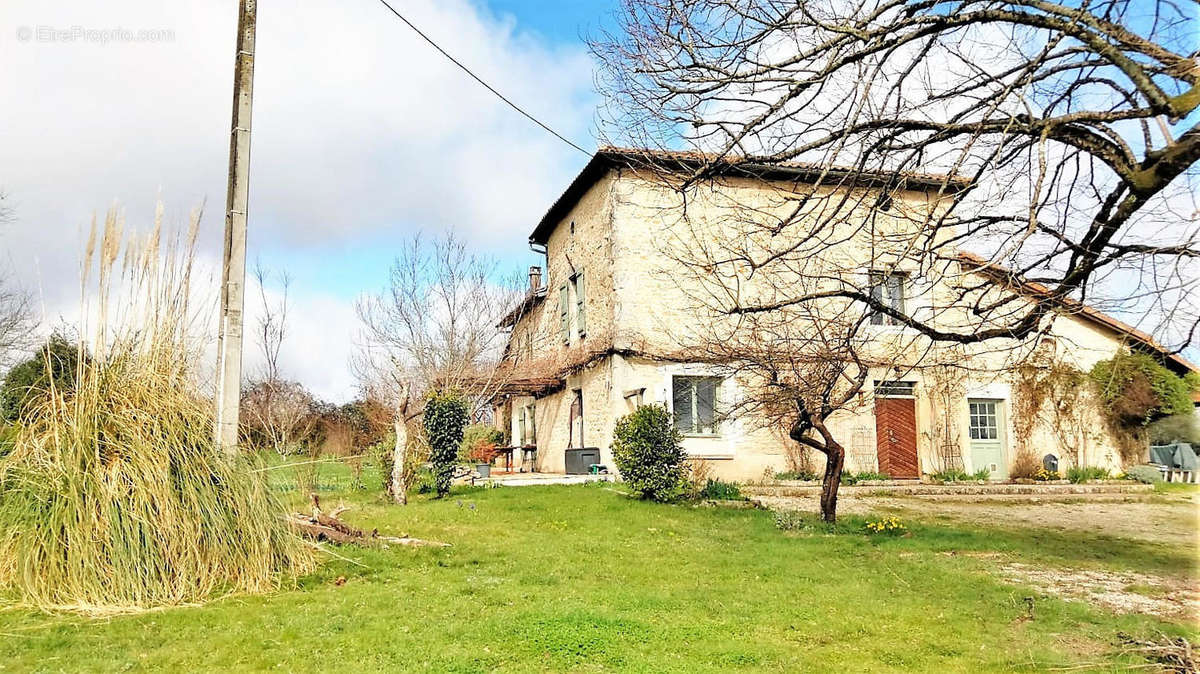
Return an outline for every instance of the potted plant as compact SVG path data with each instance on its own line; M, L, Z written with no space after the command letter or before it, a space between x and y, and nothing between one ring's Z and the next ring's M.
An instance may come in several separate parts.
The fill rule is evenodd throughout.
M475 444L471 449L469 453L468 458L475 463L475 467L477 472L481 478L485 478L490 477L490 472L491 464L497 454L495 444L491 442L482 441Z

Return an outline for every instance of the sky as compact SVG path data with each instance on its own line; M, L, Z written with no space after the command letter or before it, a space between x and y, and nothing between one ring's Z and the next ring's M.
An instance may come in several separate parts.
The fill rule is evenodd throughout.
M290 326L282 357L284 375L302 382L323 400L346 401L357 393L348 365L358 329L354 300L383 286L396 249L414 234L452 230L514 270L541 261L526 245L535 222L588 158L512 111L438 54L375 0L275 0L259 3L251 160L248 258L292 275ZM128 228L151 228L156 201L164 202L168 223L183 224L191 208L204 206L200 245L201 266L213 271L221 255L237 0L128 0L124 2L5 0L0 6L0 184L16 219L0 228L0 263L36 294L45 327L72 321L78 310L78 269L88 222L114 205L123 211ZM594 150L596 95L584 37L611 23L617 0L399 0L395 4L409 19L507 96L585 149ZM254 322L260 304L251 282L247 294L248 323ZM261 361L248 342L247 370Z

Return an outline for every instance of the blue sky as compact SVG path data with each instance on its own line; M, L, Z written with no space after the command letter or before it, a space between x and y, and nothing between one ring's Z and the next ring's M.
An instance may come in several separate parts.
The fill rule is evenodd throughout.
M493 0L478 2L479 6L485 7L498 14L511 15L520 26L543 35L549 40L572 43L578 41L579 37L592 35L596 30L613 25L612 14L619 6L618 0L564 0L560 1L534 0Z
M413 234L452 230L514 271L541 261L525 244L533 225L586 161L585 157L514 112L448 62L374 0L276 0L260 4L251 167L249 257L294 277L291 333L282 353L285 374L308 385L322 398L345 401L356 393L348 365L358 329L354 300L383 286L396 249ZM182 223L191 207L205 205L200 262L213 275L220 257L237 0L127 0L109 4L88 0L3 0L0 7L0 86L7 104L0 106L0 185L15 208L16 221L0 229L0 263L38 295L46 327L78 318L78 262L88 221L114 205L125 214L128 229L148 230L157 200L164 202L169 222ZM613 24L619 0L397 0L397 7L441 45L530 112L585 148L595 148L593 61L581 39ZM159 31L153 40L42 39L43 29L70 32L76 28ZM260 310L252 289L246 308L251 325ZM249 344L246 362L251 373L261 360Z
M357 296L382 288L396 248L415 233L452 230L515 270L539 261L525 243L534 223L587 159L504 105L447 61L374 0L275 0L259 5L251 168L248 257L294 278L291 334L283 351L284 372L329 400L346 400L356 392L347 364L358 328L353 308ZM0 106L0 185L15 207L16 221L0 230L0 261L38 295L46 326L73 322L78 316L77 267L87 221L114 205L124 213L128 229L149 229L156 199L164 202L169 222L183 223L190 208L204 204L200 262L214 275L220 255L237 0L126 0L121 2L6 0L0 7L0 89L18 105ZM610 21L617 0L538 2L530 0L401 0L396 6L442 46L531 113L586 148L595 148L593 63L581 38ZM73 29L156 31L156 39L99 41L91 38L42 38ZM251 288L246 310L251 325L260 309ZM261 360L248 344L248 370Z
M365 290L376 290L386 282L387 270L393 259L395 247L414 232L435 233L441 230L440 224L413 219L397 222L395 227L385 227L368 236L323 244L320 249L280 247L263 237L251 242L252 249L268 268L287 268L298 284L321 288L326 291L352 300ZM474 0L473 5L503 22L510 21L517 33L526 33L545 44L578 49L588 37L613 24L612 14L618 7L618 0L573 0L565 2L550 2L535 0ZM529 219L527 229L510 229L510 241L490 249L503 266L517 269L540 262L540 257L529 252L524 243L535 222ZM567 136L586 149L593 149L597 145L589 127L585 135ZM573 154L568 150L563 164L574 169L581 169L587 158L581 154ZM472 90L480 86L459 72L457 86ZM417 37L407 32L405 27L397 24L398 37L419 42ZM529 214L539 213L550 205L546 203L529 204ZM572 175L564 175L551 187L563 189ZM536 108L537 101L516 101L531 111ZM515 112L501 110L521 123L529 123ZM441 45L456 56L456 45L446 42Z

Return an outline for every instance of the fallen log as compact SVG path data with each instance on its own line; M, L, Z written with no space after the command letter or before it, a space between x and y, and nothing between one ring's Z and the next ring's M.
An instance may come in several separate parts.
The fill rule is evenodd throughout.
M449 547L450 544L409 537L381 536L376 529L368 533L347 524L340 519L340 515L350 508L341 505L328 514L322 511L318 495L314 493L311 497L312 501L312 513L308 515L301 513L293 513L284 517L290 526L300 535L318 542L327 542L340 545L351 544L363 546L379 546L386 547L391 544L418 547L428 546L437 547Z

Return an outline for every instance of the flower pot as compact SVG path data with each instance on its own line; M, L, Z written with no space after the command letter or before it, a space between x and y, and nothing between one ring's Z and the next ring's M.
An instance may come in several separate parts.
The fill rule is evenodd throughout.
M486 478L490 477L490 473L491 463L478 463L476 466L476 470L481 478Z

